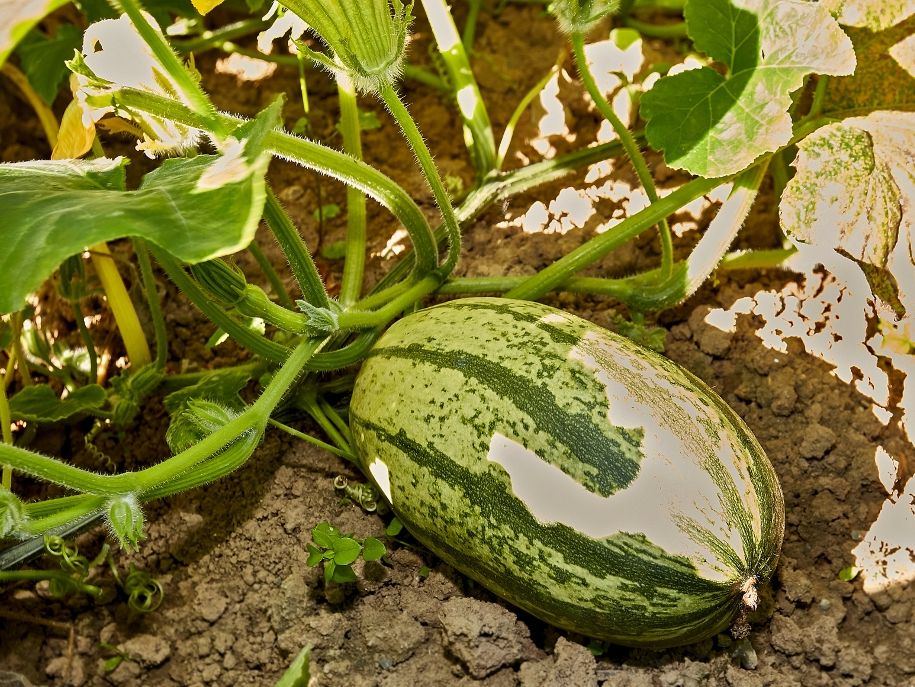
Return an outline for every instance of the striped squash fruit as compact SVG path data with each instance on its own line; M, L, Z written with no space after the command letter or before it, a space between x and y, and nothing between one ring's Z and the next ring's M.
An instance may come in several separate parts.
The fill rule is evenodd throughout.
M783 498L773 467L743 421L705 384L666 358L577 317L537 303L490 298L456 300L411 314L393 325L375 345L356 379L349 418L360 465L413 535L439 557L505 599L556 626L624 645L662 647L695 642L726 629L738 615L756 607L758 586L773 574L785 527Z

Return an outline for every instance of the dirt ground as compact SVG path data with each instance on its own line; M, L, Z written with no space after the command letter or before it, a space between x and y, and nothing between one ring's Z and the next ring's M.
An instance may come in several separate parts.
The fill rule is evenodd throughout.
M305 565L311 527L325 520L358 537L382 535L386 519L361 510L333 487L338 474L361 480L343 460L272 430L246 467L216 483L147 508L148 537L138 555L119 557L155 574L167 591L162 607L145 616L130 613L123 602L96 605L80 597L61 604L23 585L2 595L2 609L19 617L0 620L0 670L16 671L36 685L192 687L203 685L271 686L302 647L311 644L315 684L328 687L417 687L422 686L573 687L603 684L622 687L915 685L915 597L911 585L896 585L876 594L865 593L862 580L841 581L839 571L855 563L851 552L876 520L887 495L873 460L877 444L898 456L912 451L895 422L883 426L872 413L872 401L832 375L830 367L792 340L786 354L766 347L755 333L762 322L744 315L730 334L706 322L707 312L798 278L794 274L774 272L724 273L685 304L663 314L659 323L666 331L665 353L708 383L743 417L770 455L785 491L787 528L780 566L754 618L750 638L736 643L726 634L689 647L658 652L597 645L581 636L559 631L505 604L419 547L393 543L383 563L357 565L357 584L326 587L319 570ZM462 275L530 274L580 244L624 207L626 200L598 197L592 217L577 227L554 214L556 232L527 233L515 221L539 201L547 205L565 189L594 186L583 174L494 208L467 230ZM495 130L500 133L518 99L552 66L561 44L550 20L531 8L508 7L497 18L483 13L474 60ZM431 90L407 81L404 93L444 173L467 185L473 180L452 108ZM182 298L168 297L172 365L189 368L231 364L238 351L230 345L212 352L202 345L212 330ZM315 176L278 161L271 167L271 181L312 247L342 238L343 217L329 221L321 237L312 214L319 201ZM365 100L383 126L364 135L366 157L403 184L434 221L436 214L430 195L380 104ZM252 115L282 89L290 93L287 124L301 116L294 71L281 69L268 81L244 85L227 73L206 78L219 107ZM134 467L165 457L165 410L156 401L120 448L112 437L107 448ZM574 83L561 79L566 124L575 136L549 140L558 151L585 145L598 134L599 120ZM315 137L336 146L334 88L322 74L310 77ZM619 275L657 260L654 238L647 236L605 260L591 273ZM24 122L15 134L4 128L1 149L4 161L47 155L36 126ZM770 199L762 197L741 240L757 247L777 246L776 212ZM617 328L615 304L604 299L557 296L550 301L609 328ZM370 203L369 226L374 248L369 281L386 270L382 251L396 227L389 215ZM73 428L45 440L50 450L88 464L76 448L82 436ZM515 150L533 160L539 155L531 143L542 108L523 120ZM342 187L322 180L320 201L345 205ZM26 110L4 89L0 113L5 121ZM420 23L411 53L421 62L427 54L427 31ZM80 549L91 556L105 536L100 530L81 536ZM606 179L633 185L631 170L622 164ZM339 264L322 259L331 284L339 277ZM119 653L126 658L112 671L105 670L105 659ZM268 255L278 255L265 232L259 239ZM214 56L200 58L201 72L211 74ZM36 619L63 623L52 628Z

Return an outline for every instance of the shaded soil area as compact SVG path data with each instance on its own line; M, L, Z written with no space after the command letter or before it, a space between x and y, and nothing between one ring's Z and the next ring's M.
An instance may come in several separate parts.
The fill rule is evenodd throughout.
M830 367L791 344L787 355L765 347L754 333L759 322L744 316L732 334L705 323L709 307L722 307L792 277L761 273L725 273L683 305L662 315L666 354L709 384L743 417L767 451L781 479L786 499L787 532L778 572L763 594L748 640L735 641L725 634L689 647L659 652L598 645L583 637L556 630L506 604L405 538L379 563L357 564L358 583L326 586L320 570L305 565L312 526L324 520L357 537L382 536L386 520L355 505L333 486L338 475L362 481L343 460L272 430L247 466L217 483L149 506L147 536L139 555L118 557L154 574L166 589L164 604L150 615L134 615L123 602L94 604L82 598L56 603L43 591L21 586L2 594L2 610L16 615L0 619L0 669L19 672L35 684L140 686L272 685L302 647L310 644L317 686L410 687L421 685L508 687L561 687L605 684L622 687L915 685L915 597L910 584L867 595L860 579L843 582L838 573L854 562L851 552L869 529L887 497L873 461L877 444L898 455L911 450L895 423L883 426L872 412L870 401L830 374ZM593 218L559 233L528 233L512 222L539 200L547 204L565 188L586 187L585 174L493 208L466 230L462 275L532 274L592 236L626 202L605 198L595 203ZM508 7L496 18L483 13L474 60L496 130L500 131L518 100L552 65L561 45L551 21L530 8ZM342 187L278 161L271 167L271 182L314 251L343 238L343 216L319 225L312 213L322 203L346 204ZM445 175L467 188L473 179L451 105L426 88L408 82L404 93ZM210 350L203 345L213 329L163 280L173 369L191 369L230 364L241 352L230 346ZM402 183L435 222L437 215L431 196L382 106L366 100L383 125L364 134L366 158ZM268 82L240 85L232 75L208 76L206 83L220 107L249 115L260 109L278 92L296 93L296 73L280 69ZM105 447L132 466L143 466L166 456L164 408L156 401L120 446L113 436ZM550 142L560 151L594 140L601 120L567 78L559 84L574 142L558 136ZM313 136L338 147L334 86L317 72L311 80ZM656 240L650 233L593 267L593 274L619 274L656 263ZM546 300L611 329L619 328L618 312L608 300L561 295ZM367 283L386 270L384 249L397 225L379 206L369 204L372 252ZM759 247L777 245L777 222L771 200L762 198L740 240ZM4 160L18 159L26 148L44 157L35 127L23 123L22 137L4 133ZM535 160L538 153L528 145L542 110L522 119L516 152ZM59 454L82 439L77 430L47 439L45 450ZM420 24L411 52L421 61L427 53L428 30ZM82 535L80 549L90 555L102 543L104 531ZM606 178L635 186L630 167L620 164ZM286 265L265 231L257 240L278 266ZM339 263L318 258L330 285L339 280ZM285 111L289 126L303 113L292 95ZM0 106L0 117L16 119L21 103ZM212 74L213 56L199 59L202 73ZM241 257L240 264L255 273L254 261ZM113 669L105 660L117 655L123 658Z

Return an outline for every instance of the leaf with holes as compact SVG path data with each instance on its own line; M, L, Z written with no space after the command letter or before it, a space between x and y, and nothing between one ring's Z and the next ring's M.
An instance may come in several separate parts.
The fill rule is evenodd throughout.
M788 111L791 104L791 93L802 86L804 77L810 74L847 75L855 70L855 57L851 42L825 8L813 2L794 0L687 0L685 11L687 30L697 49L726 66L725 76L709 66L664 77L642 97L641 114L647 122L646 136L651 146L663 151L668 165L707 177L722 176L742 171L761 155L776 150L791 140L792 122Z
M915 217L915 114L880 110L865 117L847 119L820 129L799 144L795 165L797 172L784 191L780 206L780 216L783 229L792 241L841 250L857 260L885 268L897 241L904 241L905 253L910 261L915 250L910 229Z

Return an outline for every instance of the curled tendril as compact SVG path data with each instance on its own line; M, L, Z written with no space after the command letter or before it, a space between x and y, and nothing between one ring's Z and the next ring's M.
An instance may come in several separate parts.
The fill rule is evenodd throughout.
M90 565L88 559L84 556L80 555L76 546L69 546L64 539L58 536L45 535L44 540L46 550L50 555L60 559L60 566L66 572L75 574L83 578L88 574Z
M122 585L124 590L128 595L128 606L133 610L140 613L148 613L156 610L161 604L164 599L164 590L160 582L145 571L137 569L132 566Z
M377 492L371 485L363 483L357 483L351 484L347 478L342 475L338 475L334 480L334 487L339 491L343 491L346 496L358 505L365 511L370 513L378 510L379 505Z

